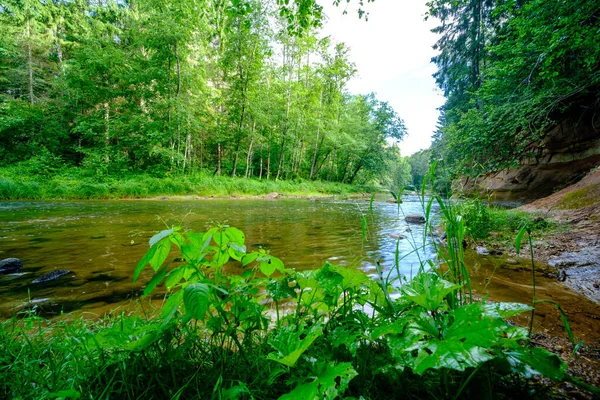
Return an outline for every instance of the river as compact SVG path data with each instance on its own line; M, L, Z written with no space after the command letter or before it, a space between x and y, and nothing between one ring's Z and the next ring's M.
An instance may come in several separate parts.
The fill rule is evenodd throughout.
M137 262L147 250L149 238L158 231L176 225L199 232L219 223L237 227L245 232L248 249L264 248L283 260L287 268L312 269L329 262L363 270L367 274L375 274L375 259L393 276L397 273L393 266L399 236L400 273L409 276L419 269L420 260L435 258L435 253L432 245L423 246L423 226L405 223L404 215L422 213L421 201L415 196L405 196L399 210L397 205L379 201L373 203L371 214L368 199L343 201L285 199L265 200L69 201L0 202L0 259L14 257L23 260L23 271L18 274L0 275L0 317L6 318L21 310L35 308L42 315L51 317L63 312L80 311L97 316L130 303L130 299L136 298L152 271L146 271L134 285L131 281L132 272ZM527 259L521 262L501 257L483 257L467 251L467 262L470 268L474 287L483 295L488 293L493 300L529 302L531 298L530 273L527 269ZM559 301L569 316L576 335L589 340L600 340L600 313L597 305L553 280L540 275L537 280L538 297ZM558 312L548 305L541 305L536 328L551 334L559 334L562 329ZM50 283L33 284L32 280L47 272L59 269L71 270L71 274ZM362 218L364 214L368 220L367 240L363 240Z

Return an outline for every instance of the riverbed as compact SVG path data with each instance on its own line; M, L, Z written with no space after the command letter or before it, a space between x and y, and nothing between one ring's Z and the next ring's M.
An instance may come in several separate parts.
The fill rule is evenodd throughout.
M405 196L401 206L377 200L371 209L368 198L345 200L321 199L231 200L77 201L0 202L0 259L14 257L23 260L23 272L16 274L0 275L0 318L7 318L18 312L34 308L41 315L51 317L67 312L78 311L97 316L126 305L138 297L151 272L147 270L135 284L131 281L132 270L148 248L148 240L158 231L177 225L199 233L218 223L237 227L246 233L248 251L263 248L283 260L286 267L300 270L317 268L327 262L359 269L370 275L375 275L375 263L380 262L385 272L393 276L399 273L408 277L417 272L422 261L436 258L431 236L423 237L423 225L405 223L405 214L422 214L421 200L415 196ZM480 297L489 294L492 300L531 303L531 274L528 268L528 260L515 260L500 256L481 256L467 250L467 263L471 271L473 284ZM597 305L552 279L540 275L537 279L538 297L558 301L569 316L575 334L588 341L597 342L600 338L600 312ZM558 312L553 306L542 305L535 327L544 333L560 335L563 329ZM53 282L33 284L33 280L52 270L71 270L69 274ZM368 220L365 238L362 226L363 216ZM400 268L394 268L397 244ZM160 291L154 299L160 301Z

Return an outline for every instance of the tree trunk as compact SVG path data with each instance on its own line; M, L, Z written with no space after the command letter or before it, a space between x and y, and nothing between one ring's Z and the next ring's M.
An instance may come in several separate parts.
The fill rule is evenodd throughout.
M252 151L253 145L254 135L256 124L256 122L254 121L251 135L249 147L246 160L246 165L245 178L248 178L249 171L249 167L251 163L252 159Z
M30 104L33 105L34 103L33 80L33 61L32 57L31 38L31 33L29 16L27 16L26 28L27 40L28 63L29 87L29 92Z
M323 91L321 88L320 95L319 109L317 119L317 131L316 135L314 148L309 179L313 179L316 164L318 151L318 146L321 124L322 101L323 97Z
M269 130L268 145L267 164L267 166L266 179L269 180L270 176L271 155L271 134Z
M221 145L219 142L217 145L217 167L215 173L215 174L220 176L221 174Z
M334 145L333 153L331 161L329 177L328 176L328 181L330 181L332 180L334 175L334 171L336 155L336 145Z
M104 104L105 111L104 115L105 119L105 163L109 165L110 159L109 151L110 139L109 123L110 113L110 107L108 102Z

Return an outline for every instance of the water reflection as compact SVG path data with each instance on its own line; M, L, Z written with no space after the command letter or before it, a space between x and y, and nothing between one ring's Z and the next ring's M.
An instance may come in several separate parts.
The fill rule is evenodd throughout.
M396 205L375 201L371 215L368 201L260 200L168 201L96 201L0 202L0 258L17 257L24 262L23 274L0 276L1 316L8 316L31 300L46 300L52 312L80 308L87 304L117 302L135 295L150 277L149 270L135 285L130 282L132 270L146 250L149 238L158 231L174 224L182 224L187 229L202 231L218 222L238 227L246 233L249 249L264 248L282 259L288 268L309 269L318 267L327 262L359 268L373 274L375 259L388 271L393 268L397 242L402 265L399 273L408 274L418 269L419 259L433 256L430 247L415 252L415 248L423 245L423 226L405 224L404 214L420 213L421 205L417 197L406 197L400 211ZM47 284L31 284L32 280L47 272L59 269L71 270L75 274ZM367 215L369 220L368 240L363 242L362 215Z

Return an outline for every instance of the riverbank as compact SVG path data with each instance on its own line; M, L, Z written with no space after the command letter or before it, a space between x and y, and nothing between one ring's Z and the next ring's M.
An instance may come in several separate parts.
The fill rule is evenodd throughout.
M534 258L544 273L555 278L600 305L600 170L595 170L586 175L582 180L551 195L513 210L495 212L503 218L521 216L521 225L528 224L532 227L532 241ZM514 242L516 235L515 227L505 226L498 229L490 229L489 234L473 241L472 248L481 253L500 251L509 257L516 257Z
M190 199L231 198L275 197L279 195L298 197L314 197L332 195L347 196L371 191L373 188L345 184L334 182L294 180L290 181L225 177L204 173L189 175L177 175L158 177L141 174L133 174L121 176L92 175L82 170L74 169L67 169L51 174L41 175L28 170L11 167L0 169L0 200L71 200L94 199L160 199L165 197Z

